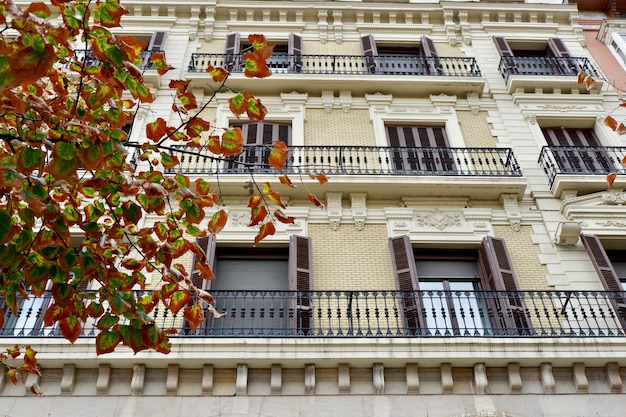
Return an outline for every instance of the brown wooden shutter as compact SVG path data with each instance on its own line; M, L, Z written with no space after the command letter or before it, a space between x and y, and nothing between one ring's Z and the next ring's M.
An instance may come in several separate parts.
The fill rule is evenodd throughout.
M584 246L605 290L611 292L610 298L612 306L623 329L626 330L626 294L623 289L620 281L598 237L594 235L583 235L580 236Z
M424 35L420 39L420 53L425 59L425 67L429 74L437 75L441 75L443 71L436 49L434 42L428 37Z
M292 72L298 73L302 71L302 48L302 37L296 34L292 33L289 36L288 50L288 54L292 56L291 68Z
M501 57L510 57L514 56L514 54L508 43L504 37L496 36L494 36L493 39L496 47Z
M309 335L313 333L313 315L312 296L311 292L313 288L312 265L312 241L310 237L293 235L290 237L289 250L289 260L288 264L289 278L289 290L293 294L291 303L293 311L292 324L292 330L298 334Z
M563 41L559 38L554 37L547 40L547 48L548 56L557 57L572 57L567 47Z
M366 58L365 60L366 66L366 70L371 73L376 73L376 63L373 57L378 55L375 41L374 36L370 34L361 37L361 43L363 54Z
M216 239L214 235L210 234L206 237L202 238L198 238L196 242L201 249L205 252L207 264L214 272L216 247ZM190 279L196 287L209 291L211 287L212 280L206 280L201 277L197 268L196 267L196 263L198 260L195 254L192 259ZM197 334L206 334L206 333L210 327L211 319L205 308L205 320L197 329ZM183 334L188 334L192 332L191 328L185 320L183 322ZM192 304L191 300L188 305ZM182 311L178 313L182 315Z
M392 263L398 291L405 323L405 330L408 335L422 335L425 328L421 299L419 293L419 285L413 252L409 236L404 235L390 238L389 243L392 259Z
M532 330L527 314L527 310L515 276L509 254L504 240L489 236L484 238L478 252L478 264L481 277L482 288L486 291L499 291L487 296L485 301L489 312L488 316L495 331L499 334L531 334Z
M227 70L231 70L240 62L238 54L239 56L241 49L240 33L231 33L226 36L225 51L226 56L224 65Z

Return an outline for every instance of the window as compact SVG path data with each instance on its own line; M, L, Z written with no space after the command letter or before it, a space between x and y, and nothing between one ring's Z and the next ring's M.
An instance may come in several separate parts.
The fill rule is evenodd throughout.
M422 250L413 248L407 235L390 238L390 247L406 332L415 335L473 334L490 335L503 335L530 334L532 330L526 312L525 304L520 293L506 246L503 240L491 237L485 237L477 251Z
M384 74L426 74L441 75L443 71L434 43L428 36L421 36L419 44L405 47L395 45L391 46L382 44L378 45L374 39L374 35L366 35L361 37L361 43L367 71L371 73Z
M624 284L625 280L626 259L623 254L623 251L618 252L612 251L607 252L604 248L599 238L594 235L586 235L582 234L581 239L592 263L605 290L611 292L615 292L610 297L611 304L617 316L616 318L620 323L622 327L626 330L626 297Z
M561 172L578 173L607 173L614 169L613 164L609 155L602 147L596 134L592 128L541 128L547 143L552 149L553 154Z
M549 38L545 43L541 42L534 42L526 40L516 42L514 41L507 41L504 37L493 36L494 43L501 57L501 65L511 74L531 75L535 74L542 75L577 75L579 71L578 65L574 59L569 59L571 55L565 43L559 38Z
M252 169L256 172L268 171L271 170L268 159L274 143L280 141L284 142L289 146L291 145L292 129L290 123L254 122L256 123L239 123L231 124L231 128L238 127L241 129L244 140L244 148L241 154L228 160L226 168L227 172L247 172Z
M609 49L624 69L626 71L626 34L613 33L610 40L609 45Z
M268 66L273 73L296 73L302 71L302 39L300 35L290 33L287 42L283 42L269 41L275 44L274 52L267 62ZM225 54L227 55L225 69L232 69L239 62L241 52L246 49L249 45L241 41L241 37L239 33L232 33L227 35L226 40Z
M448 138L444 127L420 126L395 126L387 125L386 129L389 146L391 147L391 163L394 170L408 173L441 172L455 172L454 154L449 150Z
M207 254L207 259L216 277L213 281L201 280L196 271L192 271L192 279L195 285L211 291L216 299L215 307L219 311L229 312L227 317L213 320L205 311L205 321L197 331L198 334L213 335L249 335L262 336L304 334L311 334L313 323L310 292L312 288L311 259L311 240L306 237L292 235L288 248L238 248L218 247L214 236L199 239L198 243ZM183 331L190 333L191 329L186 324Z

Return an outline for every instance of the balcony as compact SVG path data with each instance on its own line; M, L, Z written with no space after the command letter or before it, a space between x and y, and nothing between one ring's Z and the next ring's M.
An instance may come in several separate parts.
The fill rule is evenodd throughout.
M383 198L399 198L404 195L438 196L449 195L464 195L483 198L498 198L501 193L523 194L526 184L519 166L511 149L499 148L430 148L342 146L291 146L284 171L280 172L269 166L267 160L270 150L267 146L247 146L240 155L225 160L216 158L211 153L201 154L196 148L181 146L170 147L170 151L181 163L169 172L191 175L219 176L222 192L241 193L242 183L247 183L253 173L257 182L273 181L278 174L288 173L294 182L302 180L308 186L288 190L291 197L306 198L308 191L317 192L343 191L348 187L353 192L364 192ZM308 177L309 173L322 174L332 177L328 183L320 185Z
M259 95L279 91L305 90L310 93L321 94L322 90L349 89L356 95L380 92L389 93L399 96L413 95L417 92L424 94L453 94L464 96L469 92L481 93L485 83L475 59L464 57L373 56L329 55L298 55L276 54L269 58L268 63L273 75L262 83L255 83L254 92ZM250 89L249 80L244 75L244 61L241 55L194 53L189 64L187 78L192 79L192 86L205 87L210 78L205 70L209 65L228 69L232 72L227 85L234 89ZM373 85L372 81L383 81Z
M138 67L143 73L144 81L147 83L160 83L160 78L151 60L152 54L159 53L164 54L164 51L155 49L150 51L145 50L140 55L142 62ZM93 55L93 51L90 49L78 49L74 51L74 57L78 62L83 62L86 67L90 67L99 65L100 61Z
M217 337L292 338L344 338L348 337L371 338L430 338L435 337L458 338L468 337L481 338L534 338L539 337L562 338L623 337L626 320L624 305L625 292L570 291L392 291L213 291L217 309L228 313L227 317L219 319L208 318L195 332L185 323L182 313L174 315L161 304L150 313L156 324L164 328L177 329L179 338ZM0 330L0 337L60 337L59 329L42 327L42 318L51 298L49 293L41 297L21 301L17 316L13 316L10 310L6 312L4 328ZM81 337L95 337L97 328L86 326Z
M578 84L578 73L583 72L594 77L597 82L597 89L601 88L601 76L588 58L572 57L526 57L506 56L501 58L498 68L507 85L508 92L513 93L522 88L526 92L533 92L539 89L548 92L553 92L556 88L566 92L576 89L585 90L584 86Z
M567 189L578 190L580 194L586 194L607 189L606 175L613 173L619 174L614 185L626 183L622 178L626 171L621 162L626 154L626 147L594 147L572 146L543 146L538 160L548 177L550 187L556 196L560 196L562 191Z

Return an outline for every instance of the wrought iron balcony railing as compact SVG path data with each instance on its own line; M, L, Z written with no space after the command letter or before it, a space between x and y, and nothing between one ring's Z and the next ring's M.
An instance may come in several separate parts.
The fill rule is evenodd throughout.
M74 51L74 56L77 61L82 62L88 67L95 66L99 64L99 60L95 57L92 50L79 49ZM164 51L155 49L150 51L143 51L140 56L141 56L142 62L139 66L139 70L156 70L150 58L155 53L160 53L164 54Z
M366 175L483 176L521 177L522 173L511 149L497 148L467 148L387 147L343 146L290 146L288 157L284 173L315 173L329 175ZM196 148L184 146L175 146L170 148L171 154L176 156L181 163L171 171L189 174L205 174L226 173L230 174L251 173L274 173L278 172L266 163L271 149L267 146L246 146L240 155L225 160L216 158L208 152L200 151Z
M600 75L588 58L578 57L502 57L499 64L499 70L505 81L508 81L509 77L517 75L532 76L530 75L551 76L571 76L575 77L581 71L591 76L596 77Z
M149 313L156 324L164 328L176 329L180 337L470 337L623 337L626 324L626 292L566 291L527 291L505 292L483 291L382 291L213 291L217 310L229 313L227 317L216 319L207 318L194 332L185 321L182 312L175 316L161 304ZM60 336L58 329L42 327L43 316L51 301L49 292L42 297L19 301L18 315L14 317L10 310L6 312L4 327L0 331L1 337L37 337ZM95 327L86 326L82 336L94 336L98 333Z
M621 162L626 154L626 147L596 147L574 146L544 146L540 154L538 162L540 163L549 178L550 186L554 183L556 176L560 174L599 175L606 175L613 172L621 174L625 174L626 170Z
M480 77L481 73L475 59L467 57L430 57L408 56L373 56L329 55L301 55L273 54L267 62L269 67L274 74L313 74L354 75L382 74L387 75L434 76ZM245 62L240 54L225 54L193 53L188 69L189 72L204 72L209 65L216 67L223 67L234 73L243 72Z

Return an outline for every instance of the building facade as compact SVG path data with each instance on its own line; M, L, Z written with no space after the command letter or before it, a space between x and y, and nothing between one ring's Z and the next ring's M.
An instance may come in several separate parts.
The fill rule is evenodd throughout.
M158 99L137 115L129 140L141 143L145 124L163 116L175 125L169 80L190 78L192 90L207 107L201 116L217 127L240 126L246 139L245 153L223 162L171 145L182 164L172 170L217 182L230 220L221 234L198 242L207 252L217 278L204 286L216 295L218 310L230 313L226 318L208 320L194 332L181 318L158 310L155 321L180 330L169 355L125 350L97 357L92 333L71 345L37 320L46 300L28 301L0 337L2 345L29 344L36 348L44 376L31 376L16 386L0 378L0 417L69 416L293 416L623 416L626 412L626 283L626 178L620 162L626 151L626 141L602 122L607 113L626 121L626 112L618 107L620 96L606 70L597 65L577 5L551 1L277 1L191 0L154 3L130 0L124 3L131 13L123 19L124 32L148 41L148 51L162 50L175 69L162 77L149 68L144 75ZM274 183L295 223L277 226L277 233L253 248L256 230L249 227L248 199L265 180ZM241 55L252 33L262 33L277 46L269 62L273 76L260 80L243 77ZM259 96L269 111L264 123L249 123L232 116L227 99L240 89ZM278 185L278 173L266 165L268 145L280 139L290 146L287 170L296 188ZM209 65L230 68L229 89L217 89L205 69ZM597 79L590 91L577 81L581 71ZM624 25L616 19L602 23L624 38ZM28 387L37 381L45 391L45 398L32 398ZM307 198L312 192L326 205L322 210ZM330 180L322 185L308 174L323 174ZM606 175L619 173L611 188Z

